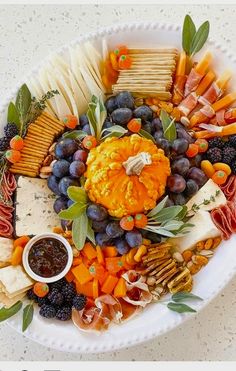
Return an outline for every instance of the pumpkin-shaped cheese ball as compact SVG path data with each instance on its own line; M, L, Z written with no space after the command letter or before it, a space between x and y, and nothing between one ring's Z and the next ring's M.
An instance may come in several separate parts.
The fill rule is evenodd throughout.
M108 138L98 146L90 151L87 161L87 166L85 188L91 201L102 205L107 208L110 215L120 218L127 215L145 212L155 207L157 200L164 194L167 178L170 174L170 167L169 160L164 154L163 149L158 149L154 143L150 140L135 134L128 137L119 138Z

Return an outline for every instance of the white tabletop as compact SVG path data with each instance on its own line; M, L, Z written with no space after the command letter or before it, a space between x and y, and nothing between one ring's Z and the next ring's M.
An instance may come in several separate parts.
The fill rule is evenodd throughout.
M228 5L197 5L193 6L181 5L170 5L166 6L156 5L132 5L128 6L120 5L76 5L72 6L60 5L9 5L0 5L0 101L5 100L6 95L30 68L55 49L76 37L90 31L94 31L98 28L120 22L134 21L157 20L178 23L182 23L184 15L188 12L194 18L195 22L202 22L208 19L211 25L211 37L224 43L236 53L236 6ZM0 328L0 361L51 361L104 360L129 361L134 360L147 361L156 360L165 361L236 360L236 279L234 279L210 305L195 317L191 317L184 325L154 340L136 347L115 352L96 355L84 355L63 353L43 347L23 337L3 323Z

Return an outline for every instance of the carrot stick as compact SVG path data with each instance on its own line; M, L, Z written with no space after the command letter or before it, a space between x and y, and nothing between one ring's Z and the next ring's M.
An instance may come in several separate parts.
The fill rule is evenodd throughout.
M215 73L211 70L210 70L201 81L196 90L196 94L199 96L203 94L214 80L215 78Z
M236 99L236 92L233 93L229 94L228 94L216 102L212 104L212 108L213 108L215 112L227 107L233 103Z
M176 76L183 76L185 75L186 61L186 55L185 51L182 51L180 54L179 59L176 70Z
M201 75L204 75L210 64L212 60L212 55L209 51L207 52L206 52L202 59L199 61L195 68L195 71Z
M206 139L214 137L219 137L231 135L235 135L236 133L236 123L233 123L222 127L222 130L219 132L215 132L204 130L196 132L195 133L195 137L198 138L204 138Z

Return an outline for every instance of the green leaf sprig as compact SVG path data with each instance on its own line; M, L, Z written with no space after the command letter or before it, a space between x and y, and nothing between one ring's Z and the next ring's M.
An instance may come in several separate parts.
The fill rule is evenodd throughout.
M175 140L177 137L177 133L175 123L175 119L171 119L171 118L166 111L162 110L161 109L160 116L160 117L162 124L164 134L164 138L171 142Z
M184 50L188 56L193 57L197 52L201 50L205 43L207 39L209 34L210 26L209 21L205 21L196 31L196 27L190 15L186 15L184 21L182 32L182 46Z
M22 332L25 332L27 328L28 328L31 323L33 319L34 311L34 305L32 301L31 303L24 307L23 312L22 330Z
M186 312L194 313L197 311L183 302L185 301L192 300L198 301L202 301L203 300L202 298L191 293L185 292L179 292L174 294L173 294L171 298L172 301L167 304L168 309L169 309L175 312L182 313L188 313Z
M76 248L79 250L83 249L87 237L91 242L95 244L95 236L89 220L87 216L86 211L88 204L88 200L87 195L83 187L70 186L67 191L68 197L74 202L71 206L65 210L63 210L58 214L61 219L66 220L72 220L72 238Z
M190 212L194 212L195 213L200 209L202 205L207 205L211 203L211 202L215 202L216 200L216 196L217 198L220 194L220 190L216 190L215 194L210 196L210 198L209 199L205 199L199 204L194 203L191 208L190 211Z
M21 301L16 302L14 305L9 308L2 307L0 310L0 322L2 322L13 316L21 310L22 306L23 305Z
M38 100L34 97L32 97L31 93L27 85L23 84L20 88L17 94L16 98L15 103L11 102L8 107L7 120L9 122L14 122L19 130L19 134L23 137L26 133L28 125L36 119L42 112L46 107L46 101L50 99L60 92L56 90L49 91L45 94Z
M174 237L178 235L178 237L185 234L190 232L190 229L193 225L189 223L185 220L187 213L187 208L184 204L183 206L178 205L174 206L166 207L167 200L169 199L167 195L158 205L147 214L148 222L144 229L166 237Z

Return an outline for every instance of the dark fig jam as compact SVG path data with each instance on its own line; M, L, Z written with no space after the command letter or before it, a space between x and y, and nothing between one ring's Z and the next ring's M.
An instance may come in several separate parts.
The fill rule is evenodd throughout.
M68 259L68 254L66 248L62 242L54 238L44 238L34 243L29 252L28 259L30 268L33 272L39 276L46 278L50 278L56 276L62 272L66 266Z

